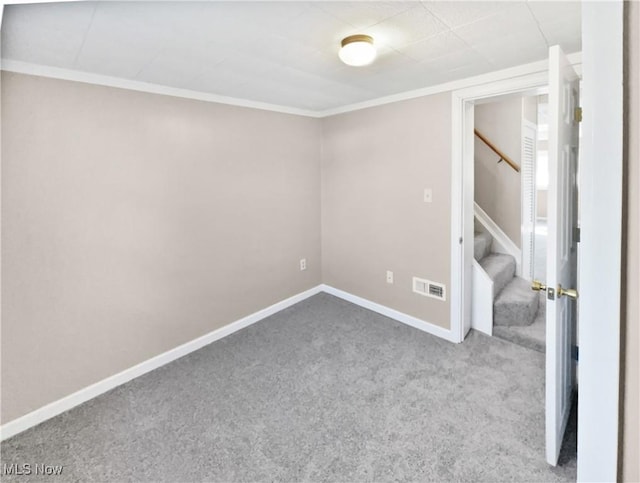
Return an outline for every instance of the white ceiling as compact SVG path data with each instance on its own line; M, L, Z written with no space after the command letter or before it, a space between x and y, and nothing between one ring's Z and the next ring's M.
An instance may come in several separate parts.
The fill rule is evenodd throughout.
M260 2L101 2L44 3L6 6L2 23L2 58L110 76L307 110L320 111L425 87L544 59L550 45L559 44L567 54L581 49L580 2L456 2L452 1ZM372 34L379 49L378 61L367 67L359 68L344 66L337 57L340 40L353 33Z

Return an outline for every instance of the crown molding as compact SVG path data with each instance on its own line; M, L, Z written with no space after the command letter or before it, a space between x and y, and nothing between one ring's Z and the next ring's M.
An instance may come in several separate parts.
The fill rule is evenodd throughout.
M319 113L313 111L249 100L178 88L156 84L68 69L61 68L7 59L1 59L1 69L5 71L79 82L157 94L203 101L208 102L262 110L308 117L319 117Z
M476 76L418 89L361 102L336 108L320 111L318 117L327 117L368 108L401 101L465 88L529 75L548 71L548 60L543 60L535 62L492 72ZM581 52L570 54L567 57L578 73L581 74L582 57Z
M6 71L53 78L106 86L215 103L256 109L314 118L323 118L368 108L430 95L511 79L533 74L546 72L548 68L547 60L539 61L463 79L378 98L362 102L320 111L314 111L231 97L137 81L121 78L24 62L8 59L1 59L1 69ZM582 58L581 51L567 56L577 72L581 73Z

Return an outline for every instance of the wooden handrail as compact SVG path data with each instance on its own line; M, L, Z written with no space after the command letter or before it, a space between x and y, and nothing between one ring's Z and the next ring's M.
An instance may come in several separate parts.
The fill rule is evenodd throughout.
M497 154L500 158L499 162L503 160L512 168L517 172L520 172L520 167L512 160L505 154L501 151L483 135L476 129L474 129L474 134L481 140L493 151Z

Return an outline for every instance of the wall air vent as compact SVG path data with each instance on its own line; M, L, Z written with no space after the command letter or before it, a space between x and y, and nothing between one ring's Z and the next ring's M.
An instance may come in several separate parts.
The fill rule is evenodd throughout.
M417 277L413 277L413 292L426 296L438 299L438 300L446 301L446 290L444 284L439 283Z

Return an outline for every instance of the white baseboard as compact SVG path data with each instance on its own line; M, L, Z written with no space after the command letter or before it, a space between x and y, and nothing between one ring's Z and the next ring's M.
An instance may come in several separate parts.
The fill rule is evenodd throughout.
M102 380L0 426L0 441L7 439L77 406L108 391L229 335L253 324L267 317L321 292L325 292L408 325L412 327L452 342L457 342L449 330L390 308L332 287L322 284L284 300L195 339L140 363L119 373Z
M322 291L370 310L378 313L422 331L455 343L458 342L449 329L445 329L439 326L377 303L335 288L324 284L320 286Z
M279 302L195 339L140 363L119 373L106 378L5 424L0 427L0 441L7 439L104 393L131 380L160 367L240 330L322 291L322 286L318 285L306 291Z

